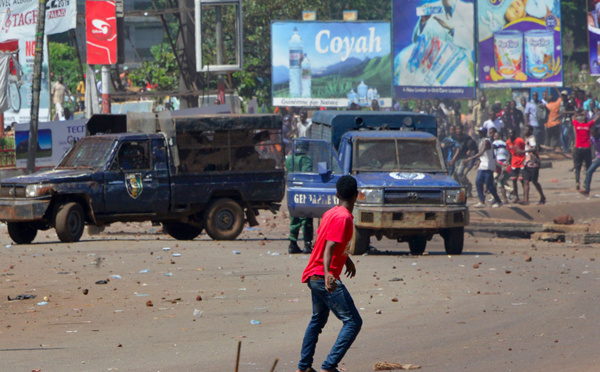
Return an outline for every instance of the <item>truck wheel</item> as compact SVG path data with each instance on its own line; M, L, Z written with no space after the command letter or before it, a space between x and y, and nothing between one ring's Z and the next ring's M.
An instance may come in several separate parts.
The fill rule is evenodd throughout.
M411 240L408 241L409 245L410 251L412 255L422 255L424 252L426 248L427 242L427 238L424 236L420 237L416 237Z
M446 254L451 255L458 255L462 254L464 242L464 227L446 229L442 235L444 243Z
M85 218L84 211L81 205L75 202L71 202L63 204L59 207L55 219L55 228L58 236L61 242L78 242L83 233L85 225Z
M361 255L367 252L369 248L370 239L369 230L355 227L353 237L351 241L349 250L349 254L354 255Z
M9 234L12 240L17 244L29 244L33 241L37 234L37 229L33 227L28 223L22 222L10 222L7 224Z
M210 204L205 213L205 228L208 235L215 240L235 240L241 233L245 223L243 210L239 204L233 200L228 198L223 198L217 200Z
M202 233L202 229L182 222L163 222L164 231L172 237L178 240L192 240Z

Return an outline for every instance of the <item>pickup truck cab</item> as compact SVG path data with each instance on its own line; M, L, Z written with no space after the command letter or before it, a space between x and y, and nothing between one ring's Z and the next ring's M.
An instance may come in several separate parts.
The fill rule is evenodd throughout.
M439 234L444 238L445 250L448 254L461 254L463 249L464 227L469 223L469 213L466 204L466 189L449 177L435 133L435 121L432 116L409 113L334 112L321 111L314 114L311 138L296 139L293 145L293 149L301 142L304 148L309 147L307 155L311 157L313 168L312 172L301 172L295 168L287 171L288 208L291 216L320 218L326 210L337 204L335 185L341 175L350 174L357 179L359 194L354 210L355 233L349 251L353 254L363 254L369 249L370 237L395 239L399 242L408 242L412 254L422 254L433 234ZM334 146L327 140L339 138L339 146ZM296 156L294 149L290 156Z
M285 179L282 154L281 119L276 115L220 116L186 117L166 120L165 132L156 132L153 119L137 121L154 133L116 133L87 136L76 142L53 170L3 180L0 184L0 221L7 222L10 236L16 243L27 244L33 241L38 231L54 227L61 242L75 242L81 238L85 225L104 226L115 222L138 221L150 221L162 223L165 231L178 240L192 240L205 229L208 235L215 240L231 240L240 235L246 221L253 226L258 224L256 217L260 209L276 211L284 195Z

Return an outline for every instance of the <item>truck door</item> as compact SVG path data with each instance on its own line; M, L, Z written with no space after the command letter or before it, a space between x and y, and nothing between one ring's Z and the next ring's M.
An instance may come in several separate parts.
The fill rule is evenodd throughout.
M291 154L286 157L287 181L287 197L288 209L291 217L302 217L321 218L324 212L336 205L338 201L336 196L336 183L342 174L342 169L335 151L329 142L321 140L313 140L301 138L293 141Z
M169 199L169 187L167 159L165 146L153 141L146 140L138 141L125 141L121 144L105 178L105 209L108 214L130 214L163 213L167 211Z

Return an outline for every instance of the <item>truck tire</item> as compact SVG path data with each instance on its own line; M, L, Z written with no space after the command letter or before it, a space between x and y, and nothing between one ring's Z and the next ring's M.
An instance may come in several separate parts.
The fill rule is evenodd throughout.
M427 242L427 238L424 236L420 236L412 239L408 241L410 251L412 255L422 255L424 252L426 248Z
M451 255L458 255L462 254L464 243L464 227L458 227L445 230L442 236L444 240L444 245L446 254Z
M205 213L204 223L207 234L214 240L235 240L241 233L245 222L243 209L238 203L231 199L227 198L221 198L223 199L218 199L210 204Z
M349 254L354 255L361 255L367 252L369 248L370 239L369 230L355 227L354 230L353 237L350 243Z
M37 229L28 223L24 222L9 222L7 225L9 234L12 240L17 244L29 244L33 241L37 234Z
M85 227L85 216L84 211L81 205L75 202L69 202L59 206L55 219L55 228L58 236L61 242L78 242L82 235Z
M193 240L202 233L202 229L182 222L177 221L175 222L163 222L164 231L172 237L178 240Z

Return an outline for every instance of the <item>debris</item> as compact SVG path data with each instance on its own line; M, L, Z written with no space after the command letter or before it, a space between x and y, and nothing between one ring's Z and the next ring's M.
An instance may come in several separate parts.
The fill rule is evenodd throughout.
M476 264L473 264L473 268L476 269L478 269L480 267L478 263L474 263Z
M83 289L83 291L82 291L84 295L86 295L90 292L89 291L88 289Z
M147 273L151 270L148 269L144 269L144 270L139 271L139 273Z
M119 275L111 275L111 278L114 279L121 279L123 278Z
M394 278L388 281L393 282L403 281L403 278Z
M382 310L381 309L377 309L375 313L376 314L382 314Z
M374 372L375 371L398 370L412 370L421 369L421 366L417 365L409 364L389 363L387 362L377 362L373 367Z
M202 317L203 313L201 310L195 309L194 308L193 315L194 317L198 318Z
M179 253L174 253L173 252L172 257L181 257L181 254Z
M108 284L108 281L106 280L100 280L94 283L98 285L103 285Z
M510 274L512 271L507 269L506 271L505 269L505 273L507 274Z
M152 307L154 306L152 301L148 300L146 303L147 308L148 307Z
M554 218L553 222L556 224L565 225L572 225L574 222L574 217L568 214L566 214L564 215L558 216Z
M242 253L239 251L234 251L236 250L232 251L234 255L235 254L238 255Z
M394 302L398 302L400 300L398 298L394 298L390 301Z
M161 249L164 251L169 251L172 249L169 247L165 247Z
M169 272L168 272L164 274L166 275L164 276L170 276L168 277L173 276L173 274Z
M526 262L531 262L532 261L532 257L528 256L526 256L525 259Z
M251 323L253 325L257 325L261 324L261 322L256 320L251 320L250 324Z
M41 302L37 303L38 306L44 306L48 304L48 302L46 301Z
M199 294L196 298L196 301L202 301L202 298Z
M23 300L33 299L37 297L36 295L35 295L22 294L12 298L10 296L6 296L8 297L8 301L12 301Z

